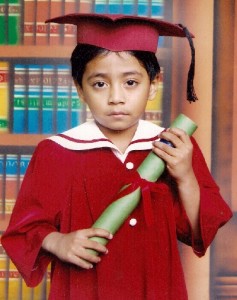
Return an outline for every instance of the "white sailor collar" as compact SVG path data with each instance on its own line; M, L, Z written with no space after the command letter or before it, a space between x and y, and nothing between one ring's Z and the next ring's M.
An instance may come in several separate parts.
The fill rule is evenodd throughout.
M74 150L87 150L108 147L116 151L120 152L118 148L101 132L99 128L96 124L94 120L84 123L60 134L48 138L55 142L63 147L67 149ZM152 142L158 138L159 134L165 129L155 124L144 120L140 120L135 134L131 142L126 150L124 154L125 155L134 150L143 150L152 149Z

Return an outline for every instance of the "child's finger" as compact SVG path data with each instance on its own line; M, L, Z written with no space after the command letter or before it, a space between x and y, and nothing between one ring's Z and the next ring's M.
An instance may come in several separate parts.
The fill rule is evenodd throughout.
M91 228L83 230L82 231L81 229L80 234L84 233L87 238L98 236L99 237L103 237L108 239L112 239L113 237L113 235L109 232L103 229L97 228Z

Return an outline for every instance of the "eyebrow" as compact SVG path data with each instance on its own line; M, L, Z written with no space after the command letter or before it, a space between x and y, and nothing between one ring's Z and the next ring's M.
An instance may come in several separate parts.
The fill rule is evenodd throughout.
M96 78L105 78L107 77L107 73L99 72L97 73L93 73L86 79L90 80ZM127 71L129 72L125 72L121 73L123 77L130 76L132 76L136 75L141 77L144 75L140 72L136 71Z

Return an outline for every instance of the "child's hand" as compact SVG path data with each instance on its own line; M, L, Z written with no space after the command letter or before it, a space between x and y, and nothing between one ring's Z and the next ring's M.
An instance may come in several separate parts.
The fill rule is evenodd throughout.
M95 241L90 240L89 238L94 236L112 239L112 234L102 229L94 228L87 229L79 230L66 234L57 232L53 232L46 236L42 243L42 247L56 256L63 261L74 264L82 268L89 269L93 267L93 263L97 263L101 260L99 256L94 255L88 252L86 249L92 249L102 254L107 254L108 251L106 247Z
M192 158L193 146L189 136L182 130L177 128L171 128L165 131L160 134L160 138L164 139L172 143L175 147L171 147L163 142L158 141L154 142L154 148L153 150L155 154L165 161L168 170L171 176L175 179L178 184L186 180L189 175L193 175L192 162Z

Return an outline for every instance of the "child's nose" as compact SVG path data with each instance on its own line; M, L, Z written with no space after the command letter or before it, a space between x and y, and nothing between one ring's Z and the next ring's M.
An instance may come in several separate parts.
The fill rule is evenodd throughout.
M109 104L114 104L123 103L125 102L123 90L122 90L121 86L117 85L113 86L112 86L110 90L109 100Z

